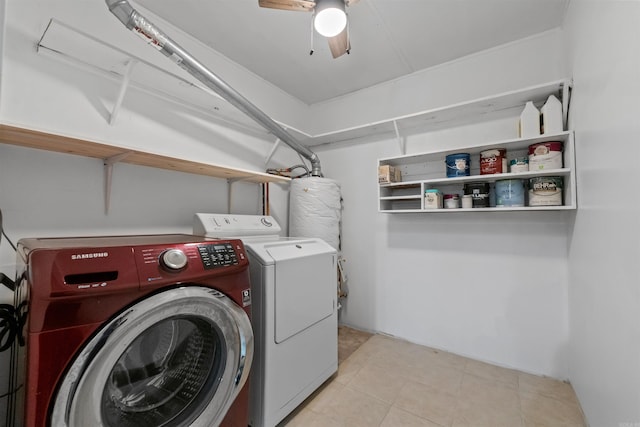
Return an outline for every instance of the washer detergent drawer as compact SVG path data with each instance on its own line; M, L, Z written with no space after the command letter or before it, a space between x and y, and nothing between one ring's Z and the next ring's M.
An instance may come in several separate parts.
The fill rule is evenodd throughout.
M275 343L281 343L303 330L328 317L334 312L337 293L336 251L323 241L312 240L292 243L278 243L265 248L274 261L275 267Z

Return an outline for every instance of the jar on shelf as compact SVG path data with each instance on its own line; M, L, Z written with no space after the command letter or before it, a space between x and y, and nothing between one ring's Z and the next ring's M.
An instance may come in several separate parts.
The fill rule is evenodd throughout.
M424 197L424 209L441 209L443 206L443 199L442 194L439 190L435 189L426 189Z
M444 197L444 208L447 209L455 209L460 208L460 199L458 194L445 194Z

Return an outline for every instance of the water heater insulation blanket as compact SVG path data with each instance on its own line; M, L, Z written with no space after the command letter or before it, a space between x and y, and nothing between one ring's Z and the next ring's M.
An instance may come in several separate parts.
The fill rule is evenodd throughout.
M293 237L309 237L320 238L339 251L340 247L341 201L340 185L334 180L318 177L309 177L292 180L290 187L289 235Z

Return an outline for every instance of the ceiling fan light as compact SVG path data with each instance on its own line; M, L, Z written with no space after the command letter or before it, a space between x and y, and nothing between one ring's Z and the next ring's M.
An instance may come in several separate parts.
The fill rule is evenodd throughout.
M314 26L317 32L323 36L328 37L333 37L341 33L346 26L347 20L344 2L341 0L317 0L316 5L316 12L314 22Z

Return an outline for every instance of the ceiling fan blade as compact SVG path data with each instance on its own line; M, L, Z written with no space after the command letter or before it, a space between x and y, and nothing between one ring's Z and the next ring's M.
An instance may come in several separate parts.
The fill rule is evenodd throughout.
M276 9L296 11L312 11L315 6L315 1L303 0L259 0L259 6L262 7Z
M329 47L331 52L334 59L339 57L348 52L351 48L349 39L348 38L348 32L346 27L343 31L336 36L328 38Z

